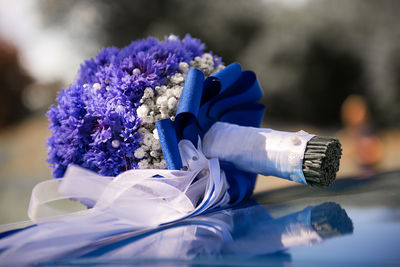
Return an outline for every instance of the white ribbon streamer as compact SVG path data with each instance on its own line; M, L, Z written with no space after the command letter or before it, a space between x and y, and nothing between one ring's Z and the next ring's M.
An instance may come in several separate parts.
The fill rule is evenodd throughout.
M201 213L210 208L222 206L229 202L228 186L225 175L220 169L218 159L207 159L200 149L196 149L190 141L182 140L179 145L182 161L188 167L188 171L170 170L131 170L123 173L114 178L110 177L103 177L95 173L74 165L69 166L63 178L39 183L33 190L28 213L31 220L36 223L65 220L91 214L106 213L110 216L125 220L135 227L149 227L177 220ZM66 212L54 206L54 202L72 198L94 207L77 212Z
M83 248L106 240L114 235L122 234L136 230L138 234L142 231L148 231L160 225L200 214L210 208L223 206L229 202L228 185L224 174L220 169L218 159L207 159L201 151L201 143L199 139L199 149L196 149L190 141L182 140L179 144L179 149L183 163L188 167L188 171L164 170L133 170L125 172L115 178L109 177L103 177L77 166L70 166L62 179L47 181L37 184L33 190L28 213L31 220L39 225L32 228L12 235L0 241L0 262L25 263L38 263L45 258L51 258L66 257L77 248ZM72 198L94 207L76 212L66 211L54 205L59 201ZM21 257L16 257L20 251L31 251Z
M307 184L302 170L302 163L307 142L314 136L304 131L293 133L260 128L246 127L236 125L222 122L216 122L205 135L203 139L203 150L206 157L214 158L234 164L238 169L253 173L275 176L301 183Z

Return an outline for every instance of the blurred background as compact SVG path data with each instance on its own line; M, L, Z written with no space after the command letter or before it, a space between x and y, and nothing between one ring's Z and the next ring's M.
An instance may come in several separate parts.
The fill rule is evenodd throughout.
M133 40L151 35L160 38L173 33L182 37L188 33L206 43L207 48L223 58L224 63L240 62L244 68L255 71L264 91L263 102L266 106L263 127L295 131L303 129L313 133L338 137L344 146L339 178L352 176L361 179L379 171L400 169L400 18L400 1L346 0L239 0L233 1L135 0L98 1L48 0L0 0L0 224L27 219L26 213L32 188L37 183L52 177L46 162L47 152L45 141L49 134L45 113L55 99L57 92L72 82L82 60L95 56L103 46L123 47ZM256 189L259 192L293 184L276 178L259 177Z

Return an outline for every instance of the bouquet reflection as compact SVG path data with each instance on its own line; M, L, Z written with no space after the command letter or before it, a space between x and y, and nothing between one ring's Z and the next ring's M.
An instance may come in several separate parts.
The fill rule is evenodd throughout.
M108 262L120 262L139 263L145 261L157 262L168 260L190 261L240 258L245 260L280 254L287 257L284 252L290 247L315 244L322 242L328 238L353 233L353 225L351 220L343 209L338 204L329 202L316 206L310 206L300 211L278 218L273 218L264 207L249 199L236 208L219 211L146 230L135 230L122 221L103 220L98 226L94 225L90 231L79 230L79 223L75 222L65 226L61 232L58 225L44 224L28 228L4 237L0 241L0 257L3 263L33 263L56 262L60 263Z

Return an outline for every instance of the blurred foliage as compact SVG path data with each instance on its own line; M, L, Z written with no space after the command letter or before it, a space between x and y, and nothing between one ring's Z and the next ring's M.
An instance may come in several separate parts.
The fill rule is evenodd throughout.
M96 38L104 46L113 46L122 47L139 38L145 38L150 35L161 38L172 33L182 36L188 33L206 43L207 47L220 56L228 63L234 62L238 55L261 29L264 19L263 6L260 1L255 0L251 1L246 0L232 1L227 0L215 1L210 0L202 1L167 0L137 0L133 1L125 0L112 1L102 0L93 1L89 0L72 1L66 0L56 2L49 0L44 0L42 4L44 23L51 25L58 24L63 25L75 17L69 15L79 8L85 8L89 5L96 10L98 16L93 21L98 25L92 30L98 30Z
M0 91L2 96L0 98L0 129L20 119L27 114L27 109L23 104L22 96L23 90L32 80L20 64L19 59L18 50L11 44L0 39Z
M340 0L336 1L322 0L311 0L299 5L292 6L276 1L251 1L247 0L233 1L226 0L212 1L157 0L153 1L142 0L132 1L125 0L111 1L102 0L94 1L89 0L77 1L65 0L59 1L41 0L44 23L50 27L62 27L76 20L84 23L77 23L71 34L78 40L89 34L99 46L124 46L133 40L151 35L160 38L172 33L182 36L187 33L204 41L209 49L222 57L225 63L240 62L245 68L255 70L266 95L263 100L267 107L266 120L302 123L311 123L317 126L338 126L340 122L340 109L343 102L349 95L356 94L362 95L368 102L373 121L379 126L400 126L400 53L400 29L399 24L400 2L393 0L376 1L372 0Z
M398 83L399 71L398 67L400 60L398 52L400 47L400 25L399 21L400 1L384 1L362 0L345 1L314 0L297 9L281 8L269 13L268 19L270 27L265 33L261 33L240 56L240 61L252 66L257 73L265 91L265 101L267 108L267 119L312 123L318 126L328 126L337 125L340 121L340 106L349 95L356 94L362 95L367 101L375 126L400 126L400 87Z

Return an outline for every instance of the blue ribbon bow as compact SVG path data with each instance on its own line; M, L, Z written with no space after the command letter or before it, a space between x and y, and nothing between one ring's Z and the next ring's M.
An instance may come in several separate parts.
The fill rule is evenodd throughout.
M174 122L167 118L156 123L162 149L168 168L169 169L179 169L183 167L178 148L178 142L183 139L190 140L197 148L198 137L203 138L204 135L213 124L218 121L231 123L243 126L260 127L264 111L264 106L256 102L262 98L262 91L259 85L254 72L248 71L242 71L240 64L234 63L217 73L204 80L204 75L200 70L194 69L190 69L187 74ZM221 168L225 171L230 186L229 191L232 205L241 201L247 196L251 195L254 187L257 174L244 172L236 169L232 164L220 161Z

